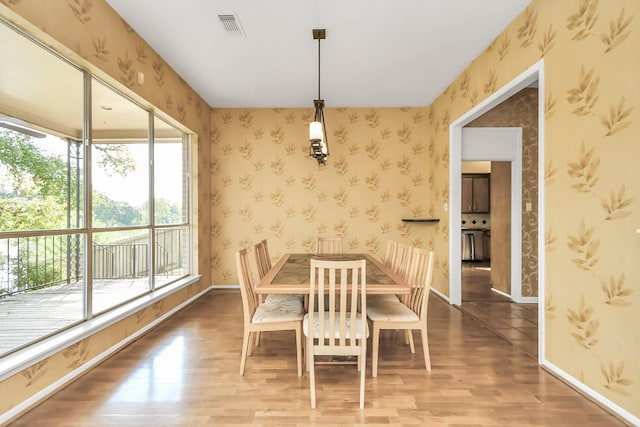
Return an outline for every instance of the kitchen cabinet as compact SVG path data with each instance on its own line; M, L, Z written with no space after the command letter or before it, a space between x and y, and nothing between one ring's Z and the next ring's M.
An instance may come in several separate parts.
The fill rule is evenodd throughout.
M461 205L462 209L462 213L490 213L490 195L489 191L490 185L489 178L489 174L462 174L462 201Z

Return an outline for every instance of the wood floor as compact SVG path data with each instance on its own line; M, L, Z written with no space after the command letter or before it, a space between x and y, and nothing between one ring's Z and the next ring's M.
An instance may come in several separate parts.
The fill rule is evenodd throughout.
M462 263L462 303L459 307L462 311L477 320L514 346L532 356L537 360L538 350L538 304L514 304L509 298L491 290L490 277L491 273L489 264L473 263Z
M429 331L432 372L425 371L420 339L416 334L416 354L409 353L401 333L386 330L381 337L381 356L378 378L371 378L370 356L367 360L365 410L358 409L358 377L355 367L350 365L320 365L316 370L318 409L310 410L308 376L297 377L293 332L263 333L260 345L248 359L245 376L238 375L242 336L241 298L238 290L213 290L15 421L12 426L114 426L282 425L348 425L511 426L615 426L624 424L578 393L540 368L535 360L465 314L434 295L430 296Z

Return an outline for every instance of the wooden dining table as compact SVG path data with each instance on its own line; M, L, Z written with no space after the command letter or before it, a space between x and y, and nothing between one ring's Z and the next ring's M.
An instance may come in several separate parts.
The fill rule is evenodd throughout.
M256 292L262 294L309 294L310 284L310 260L314 259L344 261L366 259L366 293L371 295L378 294L410 294L411 287L404 279L395 273L374 256L370 254L325 254L321 255L313 253L286 253L257 284L255 288Z

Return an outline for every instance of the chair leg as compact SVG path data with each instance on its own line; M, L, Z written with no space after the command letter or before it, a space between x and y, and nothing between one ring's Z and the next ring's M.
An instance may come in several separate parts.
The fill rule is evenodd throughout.
M245 366L247 355L249 345L250 333L250 332L246 330L246 327L243 336L243 343L241 359L240 370L240 375L243 376L244 374Z
M415 347L413 337L413 332L411 329L407 329L405 333L406 333L406 338L407 336L409 342L410 348L411 353L415 353Z
M423 347L424 356L425 360L425 364L427 371L431 371L431 367L429 351L428 340L428 336L426 328L422 328L421 331L421 335Z
M372 346L372 377L377 377L378 360L379 344L379 338L380 330L377 324L374 321L373 325Z
M257 332L249 332L248 345L247 355L250 356L252 355L253 342L255 338Z
M364 409L364 403L365 385L366 363L366 340L363 340L362 345L362 349L360 357L362 361L363 366L360 372L360 409Z
M307 348L308 352L308 356L307 358L308 362L309 378L310 390L310 394L311 408L314 409L316 408L316 404L315 381L315 371L313 349L313 341L308 340Z
M296 328L295 327L296 342L297 364L298 373L298 377L302 377L302 351L301 334L302 336L301 329L301 324L298 324Z

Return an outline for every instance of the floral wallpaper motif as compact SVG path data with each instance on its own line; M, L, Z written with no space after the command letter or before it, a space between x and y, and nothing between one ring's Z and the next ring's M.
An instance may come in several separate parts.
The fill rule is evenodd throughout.
M532 205L532 211L526 211L525 206L522 207L522 290L521 295L526 297L538 295L538 215L537 210L538 186L538 90L534 88L528 88L521 91L467 125L467 127L522 127L523 138L522 145L522 194L523 204L529 201Z
M427 108L329 108L325 110L330 154L327 164L321 168L308 154L308 126L314 110L310 109L215 109L212 114L211 208L212 222L211 242L212 248L211 267L215 284L237 284L234 254L238 249L251 246L266 237L273 264L286 252L315 252L316 237L322 235L343 237L346 252L370 252L382 257L388 238L423 247L435 247L443 242L448 231L438 224L411 224L402 222L401 218L424 217L441 217L445 214L429 202L430 194L437 188L432 171L433 146L427 137Z
M206 142L198 144L198 170L208 172L209 162L210 108L103 0L47 0L35 2L30 0L0 0L0 16L49 46L74 62L81 64L97 75L145 104L154 105L158 114L172 117L194 132L197 139ZM86 363L206 288L211 283L207 239L200 239L199 271L204 276L201 281L182 290L112 326L61 351L0 382L0 414L5 413ZM209 180L198 174L199 198L195 201L202 207L210 195ZM209 215L199 211L196 222L201 236L209 235ZM146 78L144 86L138 85L134 77L139 70L154 78Z
M544 285L545 345L545 357L549 362L636 417L640 417L640 368L636 362L640 347L640 324L637 320L640 303L640 269L637 265L640 237L635 231L640 225L640 181L637 177L636 159L640 157L640 120L639 116L640 94L637 77L640 73L640 3L636 0L534 0L447 89L430 107L429 133L435 144L435 151L447 149L449 142L447 125L540 60L544 58L544 110L544 198L545 231L545 264ZM448 169L440 163L434 172L436 181L448 180ZM447 196L435 192L434 206L446 202ZM447 257L447 252L439 252L437 257Z

